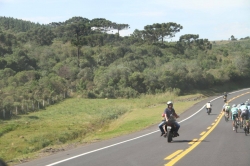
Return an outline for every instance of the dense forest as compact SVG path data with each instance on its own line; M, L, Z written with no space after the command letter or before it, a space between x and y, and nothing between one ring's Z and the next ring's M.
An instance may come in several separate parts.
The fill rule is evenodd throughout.
M249 36L238 40L232 35L229 40L212 42L207 39L200 39L198 34L182 34L177 42L167 42L183 29L182 25L173 22L163 23L156 23L152 25L146 25L143 30L136 29L130 36L120 37L120 31L130 28L128 24L114 22L101 18L91 20L80 17L74 17L64 22L54 22L45 25L7 17L0 17L0 118L9 118L16 114L20 114L44 108L48 105L60 101L69 96L78 96L86 98L126 98L137 97L142 94L155 94L173 90L179 93L196 89L203 89L231 82L235 82L249 79L250 53L250 41Z

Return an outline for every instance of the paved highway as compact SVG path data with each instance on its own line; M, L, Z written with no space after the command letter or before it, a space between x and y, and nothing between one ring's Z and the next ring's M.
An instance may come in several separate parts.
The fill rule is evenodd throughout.
M181 126L179 131L180 137L174 138L174 142L168 143L166 138L160 136L160 132L157 125L138 132L112 139L91 144L71 150L62 152L46 157L29 162L18 165L20 166L97 166L101 165L108 166L170 166L189 166L193 165L198 166L223 166L227 165L248 166L250 162L250 136L245 136L242 129L239 129L238 133L232 130L232 121L225 122L223 115L222 117L221 111L223 104L223 100L220 96L207 99L195 105L183 113L178 120ZM234 92L227 96L230 101L230 105L244 102L250 98L250 89L245 89L240 91ZM211 114L207 116L204 106L210 100L212 101L213 109Z

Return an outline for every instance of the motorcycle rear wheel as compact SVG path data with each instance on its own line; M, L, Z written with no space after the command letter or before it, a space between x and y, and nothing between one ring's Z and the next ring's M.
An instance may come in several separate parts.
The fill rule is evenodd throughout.
M167 133L167 135L168 143L172 142L172 134L169 130Z

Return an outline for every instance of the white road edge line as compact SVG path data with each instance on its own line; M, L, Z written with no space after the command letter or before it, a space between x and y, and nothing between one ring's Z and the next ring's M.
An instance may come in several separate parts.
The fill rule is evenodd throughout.
M53 166L66 161L71 160L75 158L76 158L92 153L102 150L118 145L128 142L144 137L150 135L154 133L159 132L159 130L158 130L151 132L147 134L142 135L138 137L137 137L127 140L114 144L101 148L91 151L77 155L63 160L46 165L47 166ZM178 123L181 123L189 119L201 111L205 106L205 104L203 107L193 114L185 119L184 119ZM247 90L249 90L250 88L245 88L247 89L244 89L230 93L228 94L231 94ZM220 97L217 97L211 100L211 102L218 99L219 98L223 97L222 96L218 96Z

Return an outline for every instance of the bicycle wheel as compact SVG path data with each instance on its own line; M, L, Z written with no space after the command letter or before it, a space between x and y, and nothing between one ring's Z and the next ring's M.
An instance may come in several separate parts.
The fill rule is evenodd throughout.
M243 119L243 129L246 136L247 136L247 130L246 121L247 120Z
M239 123L240 129L242 129L242 122L240 120Z
M237 126L237 121L235 120L234 119L235 131L237 134L238 124Z
M227 122L229 117L228 116L227 112L224 116L225 118L226 123Z

